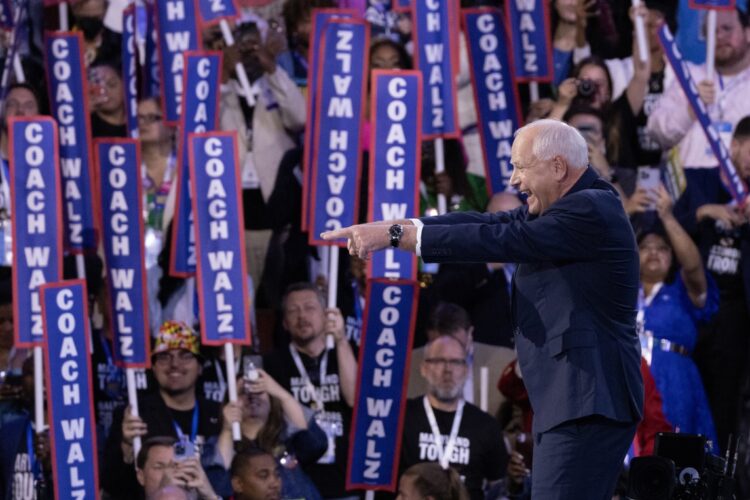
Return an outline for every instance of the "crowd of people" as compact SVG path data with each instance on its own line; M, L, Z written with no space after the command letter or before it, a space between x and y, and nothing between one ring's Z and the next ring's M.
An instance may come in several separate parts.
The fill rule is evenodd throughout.
M341 253L337 308L326 307L328 248L310 246L301 225L304 133L309 124L306 115L309 38L313 8L356 8L371 25L370 69L412 69L411 15L391 9L391 0L238 0L242 14L231 26L237 44L227 47L218 25L201 27L203 48L224 52L218 116L220 129L238 132L253 345L236 349L239 399L229 403L224 350L202 345L194 279L169 275L179 145L177 131L166 123L159 94L139 92L137 121L142 163L145 257L152 347L150 370L137 370L138 416L128 407L125 372L114 362L104 261L95 253L84 256L93 334L92 367L98 447L102 498L357 499L364 493L346 489L347 461L367 284L366 261ZM528 84L518 84L525 124L543 118L561 120L576 128L588 143L589 165L618 192L636 234L640 259L638 317L646 407L628 458L653 454L656 433L671 431L706 436L711 453L724 453L732 436L741 436L737 498L750 498L750 341L750 204L733 201L705 135L667 59L657 33L664 22L672 30L708 113L740 176L750 183L750 18L745 1L717 14L714 76L707 78L705 12L690 9L688 0L644 0L639 7L612 0L549 0L554 73L552 82L538 84L539 98L532 102ZM420 293L401 448L398 491L376 495L406 499L530 499L534 416L513 346L513 262L488 264L449 264L420 269ZM0 272L0 496L10 499L45 499L53 496L48 435L34 428L34 372L29 350L13 347L12 255L4 252ZM457 100L462 138L444 141L445 171L438 172L433 141L422 144L419 214L437 215L438 195L446 196L448 211L510 212L527 202L520 192L488 193L466 48L461 42ZM71 29L83 34L92 137L128 136L121 64L123 0L70 0ZM21 25L20 55L26 82L13 81L5 88L0 147L0 242L10 232L8 118L49 114L49 97L44 75L43 29L57 29L57 9L30 0ZM645 21L649 60L641 62L632 21L639 16ZM365 170L371 150L369 105L364 107L365 127L359 144ZM244 66L256 98L250 107L233 68L238 61ZM365 223L369 191L364 172L360 189L360 221ZM482 368L491 376L486 410L480 409ZM501 0L461 0L462 7L504 6ZM75 257L65 256L65 277L76 277ZM232 423L240 422L242 441L233 441ZM626 463L618 495L625 494Z

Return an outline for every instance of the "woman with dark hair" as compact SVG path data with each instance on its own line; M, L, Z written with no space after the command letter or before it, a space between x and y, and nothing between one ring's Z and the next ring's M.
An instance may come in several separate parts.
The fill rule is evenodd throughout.
M442 469L439 464L426 462L413 465L402 474L399 483L397 500L468 500L470 497L457 472L454 468Z
M382 36L373 40L370 47L369 57L371 70L380 69L408 69L412 68L412 60L405 48L402 44L397 42L386 36Z
M321 498L311 480L302 470L303 466L314 463L325 453L328 444L326 435L317 425L313 416L307 412L297 400L262 369L257 369L257 380L240 379L237 384L242 390L237 403L228 403L223 409L224 423L217 445L217 450L226 468L231 464L236 451L250 447L260 448L273 455L280 464L279 470L282 478L282 497L287 498L302 498L314 500ZM239 447L235 448L232 436L232 422L240 422L242 437Z
M717 311L719 298L717 287L706 273L698 249L672 213L672 199L662 185L658 193L656 206L662 227L644 232L638 239L640 262L641 290L639 296L638 324L641 338L643 356L649 364L658 389L663 398L665 416L674 426L684 433L701 434L716 444L716 436L712 417L699 373L691 356L697 341L697 324L708 321Z

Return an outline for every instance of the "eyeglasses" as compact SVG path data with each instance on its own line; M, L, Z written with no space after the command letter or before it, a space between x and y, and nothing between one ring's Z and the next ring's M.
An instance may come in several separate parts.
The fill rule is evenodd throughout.
M185 350L180 350L176 352L162 352L154 355L154 363L161 365L167 365L172 363L173 361L179 364L185 364L196 358L194 354L189 351Z
M162 115L157 113L150 113L146 114L137 114L137 121L144 124L149 124L157 122L162 120Z
M457 358L425 358L424 362L431 365L439 365L444 367L446 366L452 368L461 368L466 367L467 363L465 359Z

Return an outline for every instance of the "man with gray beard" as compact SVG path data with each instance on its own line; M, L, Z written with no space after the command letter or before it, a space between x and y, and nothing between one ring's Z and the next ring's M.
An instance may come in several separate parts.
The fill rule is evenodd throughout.
M453 467L458 471L473 500L484 498L482 489L485 482L498 480L504 475L508 458L503 441L502 430L497 421L477 407L463 399L463 388L468 375L467 353L464 346L452 336L444 335L436 338L426 345L419 371L426 381L427 393L423 396L409 400L406 407L400 466L402 471L417 463L426 462L437 462L444 468Z

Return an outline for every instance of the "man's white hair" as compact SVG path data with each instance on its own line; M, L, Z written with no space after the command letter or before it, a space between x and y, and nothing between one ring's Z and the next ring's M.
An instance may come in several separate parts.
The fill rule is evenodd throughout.
M585 168L588 164L588 149L586 141L577 129L561 121L549 119L541 119L533 122L522 127L515 132L514 137L526 131L536 131L532 146L532 154L538 159L544 161L550 160L556 156L561 156L572 168Z

